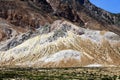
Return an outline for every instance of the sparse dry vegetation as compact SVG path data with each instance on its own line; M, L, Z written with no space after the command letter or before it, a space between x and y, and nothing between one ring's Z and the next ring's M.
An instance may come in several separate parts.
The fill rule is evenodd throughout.
M76 68L72 67L74 68L46 68L48 69L44 68L35 69L33 68L1 68L0 71L0 80L13 80L11 79L20 80L119 80L120 78L120 68L86 68L88 67L82 68Z

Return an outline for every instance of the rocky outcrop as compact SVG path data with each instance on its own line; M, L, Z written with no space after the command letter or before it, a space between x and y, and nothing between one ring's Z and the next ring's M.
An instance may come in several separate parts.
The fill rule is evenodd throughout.
M41 10L42 12L46 12L58 17L62 17L67 19L73 22L77 22L81 25L79 26L84 26L84 23L77 14L76 10L77 11L75 8L77 7L73 7L72 3L73 3L73 1L71 2L72 1L66 1L62 0L64 1L56 0L58 1L54 0L36 0L34 1L28 1L28 2L30 5L38 10ZM48 6L43 8L40 6L45 6L45 5ZM76 6L76 2L74 2L74 6L75 4ZM81 8L80 6L79 8Z
M89 13L90 17L91 16L103 24L104 24L104 27L111 31L112 31L118 34L119 36L120 32L120 14L116 14L108 12L102 9L95 6L94 4L90 3L90 1L88 0L84 0L84 7L86 8L85 12Z
M91 3L90 4L89 0L85 0L84 5L88 10L88 11L90 14L90 15L94 17L100 21L111 24L115 24L118 17L116 17L116 15L108 12L97 7Z
M33 37L41 34L45 34L50 32L50 25L48 24L44 25L46 26L42 26L37 29L35 30L37 31L28 31L24 33L17 32L19 33L15 32L14 31L16 30L9 28L11 29L7 28L3 28L6 30L1 29L3 30L0 30L5 32L6 33L1 32L0 35L1 33L1 39L2 41L0 43L0 51L5 51L15 47L20 44L29 39ZM6 40L4 40L4 37L6 37ZM10 30L11 32L12 33L9 32Z
M0 50L4 51L12 48L15 47L31 37L35 36L37 34L37 30L36 29L43 25L44 26L46 24L51 22L53 20L49 17L50 16L46 14L45 16L42 14L40 14L32 9L26 4L25 3L18 0L16 1L17 0L13 0L7 1L1 0L0 3L0 7L1 5L0 10Z
M115 14L106 11L95 6L96 6L89 2L89 0L58 0L56 1L56 0L45 0L47 3L50 3L47 5L52 6L49 9L51 9L52 8L54 12L48 12L60 17L63 17L71 21L70 21L79 23L80 26L82 26L82 27L87 27L85 26L85 23L88 23L89 24L89 26L91 26L91 24L90 23L93 23L94 22L94 24L98 21L98 23L97 24L102 24L100 25L100 29L105 29L105 28L111 31L114 31L115 33L120 34L120 28L119 27L120 26L119 23L120 23L120 21L119 21L119 14ZM90 19L88 18L89 20L86 22L86 17L83 17L83 14L85 15L86 14L87 17L89 16L89 17L92 17L92 19ZM92 22L88 23L88 21L92 21ZM93 21L93 17L95 20ZM99 28L97 25L97 29ZM40 3L41 1L38 0ZM92 25L92 28L94 25ZM96 29L95 27L94 29ZM91 28L91 27L88 27ZM84 13L82 14L82 13ZM106 27L106 26L108 26ZM35 2L34 2L35 3ZM37 4L37 3L36 4ZM39 4L39 3L38 3ZM82 14L82 15L81 14Z
M29 30L27 29L31 29L35 30L33 29L40 27L38 26L43 25L47 22L49 22L53 20L49 18L51 17L46 17L48 16L47 13L45 17L43 14L41 14L37 13L31 10L28 5L24 3L19 1L20 0L14 1L15 0L6 1L2 1L4 0L0 1L0 7L1 5L0 10L0 17L6 19L8 21L12 24L18 27L24 28L25 31L25 29ZM20 5L22 6L19 6Z
M9 50L0 52L0 62L1 66L9 66L13 67L17 66L22 67L81 67L93 64L99 64L103 66L107 66L111 65L118 66L120 65L119 58L120 60L120 55L119 51L120 47L120 36L112 32L106 31L102 31L92 30L81 28L66 21L63 21L59 20L61 21L56 21L51 25L50 30L51 30L50 33L40 35L32 38L28 40L14 48Z

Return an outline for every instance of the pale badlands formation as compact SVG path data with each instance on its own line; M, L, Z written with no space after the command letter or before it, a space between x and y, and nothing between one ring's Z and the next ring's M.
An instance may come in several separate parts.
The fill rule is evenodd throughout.
M21 44L13 48L6 51L1 51L0 54L0 64L3 66L10 66L33 67L77 67L90 66L93 64L99 65L102 66L119 66L120 64L120 36L112 32L107 31L103 31L93 30L81 28L77 26L70 23L71 22L58 20L51 25L50 26L46 26L46 28L48 27L53 30L52 31L48 33L36 36L27 40Z
M119 67L120 65L120 26L119 15L110 13L98 8L93 5L87 0L13 0L7 1L1 0L3 1L0 1L0 33L0 67L55 67Z

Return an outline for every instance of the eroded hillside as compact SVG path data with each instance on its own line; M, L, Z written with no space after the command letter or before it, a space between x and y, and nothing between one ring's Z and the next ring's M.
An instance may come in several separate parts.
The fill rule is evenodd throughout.
M104 66L119 66L120 64L120 62L118 61L120 58L120 36L112 32L106 31L102 31L92 30L81 28L72 24L71 23L66 21L62 21L58 20L59 21L55 21L51 26L45 26L47 27L45 28L50 27L51 32L47 34L39 35L30 39L26 41L14 48L7 51L3 51L0 55L1 57L0 61L2 66L6 65L7 66L11 65L12 66L17 66L28 67L26 66L33 67L74 67L87 66L93 64Z
M93 5L87 0L52 0L4 0L6 1L0 0L0 55L0 66L6 66L17 67L15 66L24 67L72 67L95 66L120 66L120 38L119 15L117 14L113 14L105 11Z

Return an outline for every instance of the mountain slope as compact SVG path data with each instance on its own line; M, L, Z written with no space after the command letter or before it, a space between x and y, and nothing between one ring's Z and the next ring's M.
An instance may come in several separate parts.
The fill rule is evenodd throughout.
M120 61L116 61L120 59L120 52L119 54L120 48L120 36L117 35L117 34L107 31L99 31L80 28L66 21L55 21L51 26L51 28L55 26L53 25L57 26L53 31L48 34L45 34L37 36L28 40L14 48L4 52L1 52L0 57L1 55L1 59L0 61L2 66L6 65L7 66L18 66L27 67L27 66L31 67L35 66L33 67L77 67L86 66L92 64L100 64L104 66L115 65L113 66L118 66L120 65Z
M96 6L90 3L89 0L8 0L0 0L0 55L0 66L19 67L73 67L94 66L120 66L120 35L119 14L113 14L96 7Z

